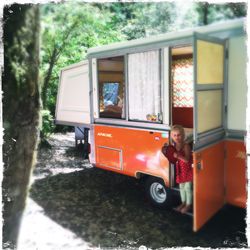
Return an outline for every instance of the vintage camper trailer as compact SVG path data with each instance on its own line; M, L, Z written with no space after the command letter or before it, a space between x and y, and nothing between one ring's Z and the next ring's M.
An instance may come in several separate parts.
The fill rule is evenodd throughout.
M62 69L58 93L56 112L56 123L77 126L84 126L89 133L91 147L90 162L96 167L145 180L148 195L153 203L159 206L170 205L172 192L178 188L175 182L175 169L161 153L162 144L171 142L169 132L172 124L179 124L185 127L186 135L192 144L194 181L193 230L198 231L225 203L246 208L246 150L244 139L246 132L246 109L247 97L246 62L247 64L246 45L245 18L229 21L177 32L173 32L154 37L119 43L89 49L87 60Z

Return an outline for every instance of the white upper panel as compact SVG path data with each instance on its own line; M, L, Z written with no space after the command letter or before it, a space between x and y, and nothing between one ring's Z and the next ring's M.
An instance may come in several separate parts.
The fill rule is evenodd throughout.
M247 96L247 74L246 70L247 60L247 54L246 39L245 35L240 37L236 37L229 40L229 62L228 73L229 77L228 82L228 129L237 130L246 130L246 118Z
M216 32L220 32L234 29L241 28L245 25L246 19L244 18L238 18L240 19L229 20L221 22L214 23L209 25L192 28L176 31L171 32L146 38L142 38L124 42L120 42L102 46L98 47L91 48L88 50L88 54L93 54L102 52L107 51L117 50L127 48L155 43L164 41L169 40L182 38L187 37L192 37L193 33L194 32L205 33Z
M85 61L78 64L75 64L63 69L61 72L60 81L57 100L56 115L56 122L62 124L90 124L90 106L89 83L89 78L88 61Z

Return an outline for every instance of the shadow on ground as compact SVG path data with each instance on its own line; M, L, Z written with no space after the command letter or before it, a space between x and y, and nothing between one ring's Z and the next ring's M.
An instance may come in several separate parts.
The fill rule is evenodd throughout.
M145 200L143 187L138 181L133 178L109 172L94 168L91 168L64 174L58 174L40 179L36 180L32 187L30 195L39 205L43 207L46 214L59 224L75 233L77 235L95 247L111 247L115 248L122 247L131 248L143 245L149 248L190 246L195 247L199 246L204 247L247 247L247 240L245 234L245 229L246 225L245 220L246 215L244 210L232 207L226 207L213 218L202 230L197 233L192 233L192 218L187 216L178 214L174 211L160 210L151 207L149 203Z

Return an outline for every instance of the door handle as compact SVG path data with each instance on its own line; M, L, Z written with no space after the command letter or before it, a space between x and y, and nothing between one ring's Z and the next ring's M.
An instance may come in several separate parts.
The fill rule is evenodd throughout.
M199 171L203 169L202 164L203 163L199 162L197 164L197 170L199 170Z

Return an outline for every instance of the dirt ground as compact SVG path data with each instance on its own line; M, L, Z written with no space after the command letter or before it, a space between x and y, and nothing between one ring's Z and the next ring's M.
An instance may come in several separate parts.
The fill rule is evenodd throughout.
M40 147L38 154L38 159L32 180L30 194L22 225L18 250L48 250L113 249L160 249L174 247L198 247L227 248L247 248L246 225L246 210L227 206L217 214L197 233L192 232L192 217L179 214L172 210L160 210L151 206L145 197L143 185L136 179L94 168L90 165L88 161L83 159L81 149L76 149L73 132L66 134L57 134L52 136L49 141L51 147Z

